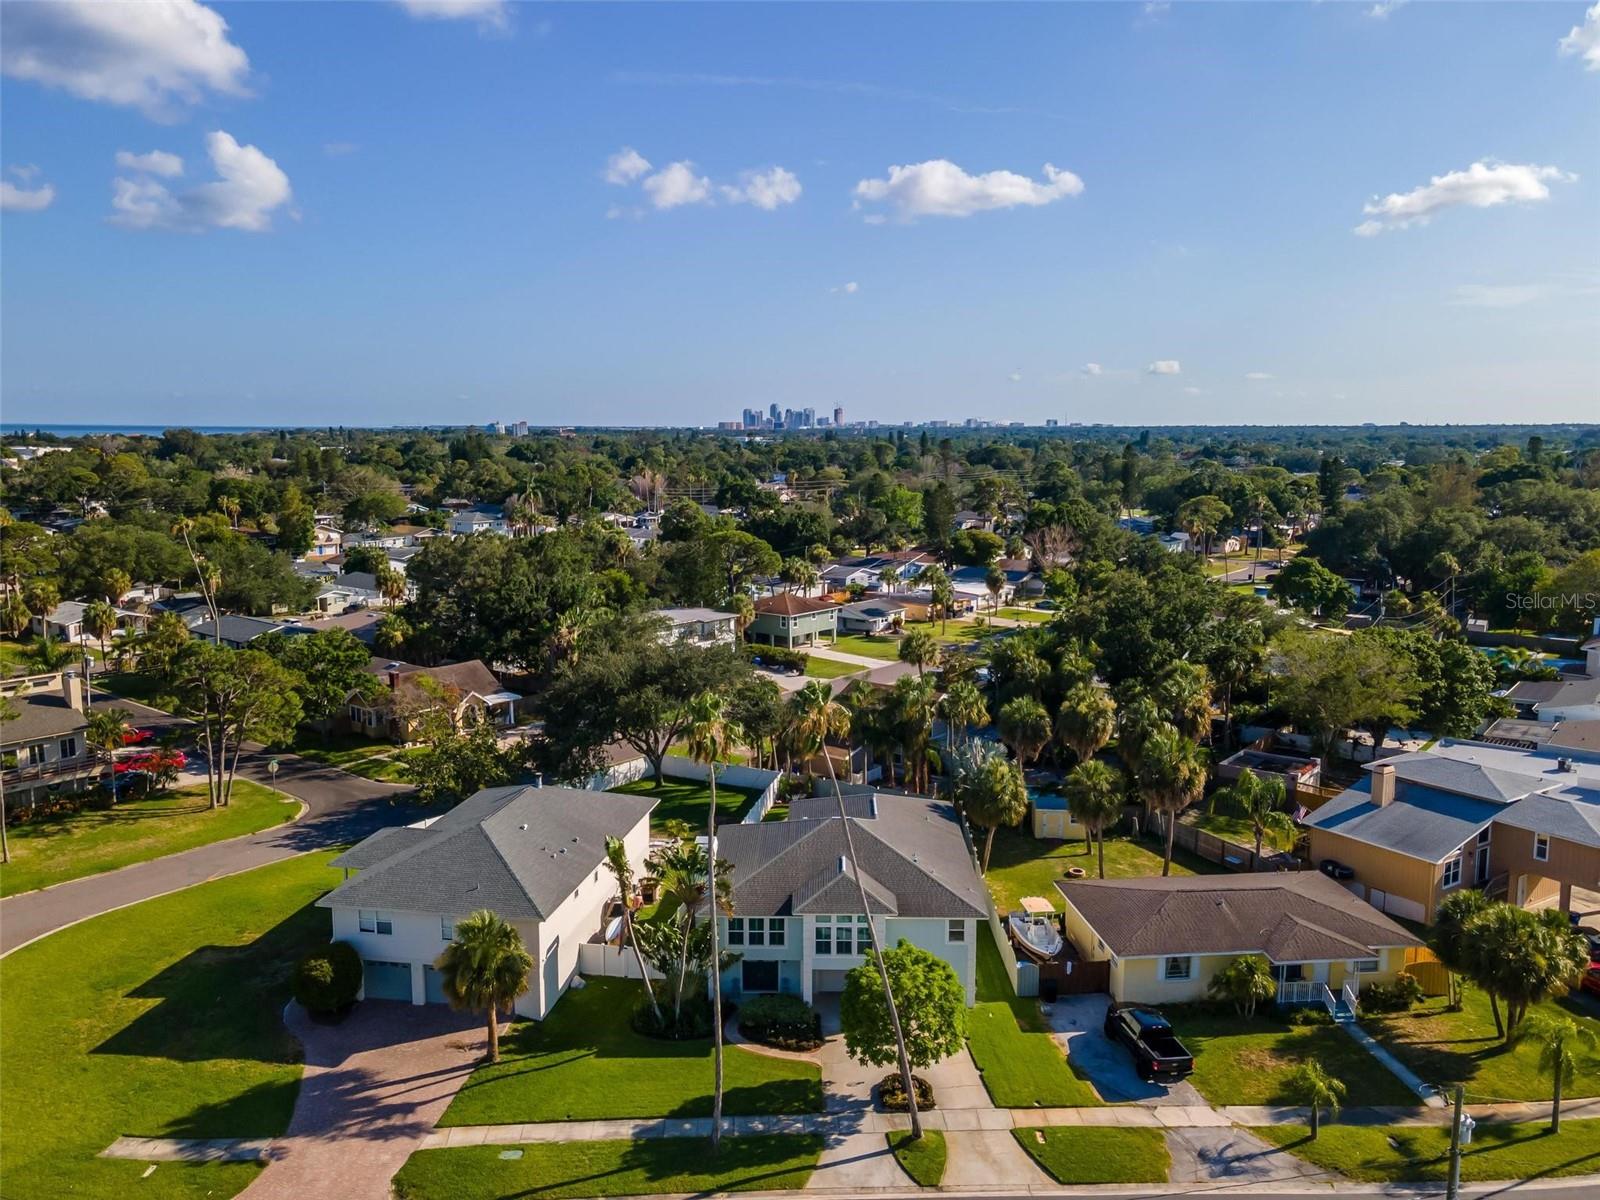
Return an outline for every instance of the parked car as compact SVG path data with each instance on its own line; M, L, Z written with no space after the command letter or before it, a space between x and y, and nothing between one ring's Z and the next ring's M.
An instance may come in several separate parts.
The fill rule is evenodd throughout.
M1600 997L1600 964L1592 963L1582 977L1579 986L1581 990Z
M1131 1004L1117 1003L1110 1006L1105 1019L1104 1031L1107 1038L1125 1045L1133 1056L1137 1073L1144 1081L1168 1083L1177 1082L1188 1077L1194 1071L1194 1058L1173 1032L1169 1022L1156 1011Z
M1590 926L1580 926L1576 927L1578 933L1584 936L1586 940L1591 964L1600 964L1600 931Z
M1353 868L1331 858L1325 858L1319 862L1319 870L1325 875L1333 879L1341 881L1354 879L1355 873Z

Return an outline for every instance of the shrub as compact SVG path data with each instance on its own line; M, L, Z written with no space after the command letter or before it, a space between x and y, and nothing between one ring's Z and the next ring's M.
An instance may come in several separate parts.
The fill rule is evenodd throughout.
M743 649L746 657L754 661L758 660L764 666L803 672L810 661L808 654L778 646L747 644Z
M630 1023L633 1030L643 1036L655 1039L673 1041L707 1038L711 1036L714 1024L713 1010L709 998L703 994L693 995L685 994L681 1013L675 1021L671 1003L661 1003L659 1023L647 1000L642 1002L632 1011Z
M880 1105L884 1110L892 1112L908 1112L902 1080L898 1071L884 1077L876 1087ZM932 1085L924 1077L913 1074L912 1078L916 1093L919 1112L929 1111L936 1107Z
M1362 1010L1374 1013L1385 1013L1406 1011L1423 999L1424 993L1420 983L1413 975L1402 973L1391 983L1375 983L1362 988L1359 994L1358 1004Z
M1294 1008L1289 1014L1287 1021L1289 1025L1295 1027L1325 1026L1334 1024L1332 1016L1321 1005L1313 1005Z
M739 1029L742 1035L757 1043L793 1051L808 1051L818 1049L823 1043L819 1015L800 998L789 995L761 995L746 1001L739 1010Z
M293 997L310 1012L327 1014L343 1011L354 1003L361 987L363 975L362 965L358 952L348 943L336 941L306 955L296 967L293 982Z

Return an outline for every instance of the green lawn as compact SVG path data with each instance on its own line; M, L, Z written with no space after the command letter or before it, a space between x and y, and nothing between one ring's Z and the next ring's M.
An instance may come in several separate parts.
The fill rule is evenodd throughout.
M544 1022L519 1022L502 1043L502 1062L478 1068L448 1109L440 1125L500 1124L605 1118L644 1118L710 1115L713 1072L711 1041L671 1042L642 1037L632 1031L627 1017L643 993L637 981L591 978L582 989L569 990ZM725 1053L725 1111L730 1115L759 1115L821 1111L820 1070L812 1063L773 1058L730 1046Z
M915 1184L924 1187L938 1187L943 1177L947 1160L947 1146L943 1133L936 1130L926 1130L920 1139L912 1140L910 1130L887 1134L888 1144L898 1163Z
M95 676L94 685L96 692L105 692L167 712L176 712L181 705L170 686L150 675L136 672L107 672Z
M1538 1051L1531 1043L1507 1048L1497 1036L1488 1000L1480 990L1468 988L1461 1013L1446 1012L1444 998L1429 998L1410 1012L1386 1017L1363 1017L1363 1026L1425 1080L1445 1085L1464 1084L1468 1103L1500 1099L1547 1100L1552 1092L1549 1077L1538 1069ZM1600 1094L1600 1053L1579 1051L1583 1055L1567 1095L1590 1096ZM1574 1000L1547 1001L1547 1007L1561 1007L1600 1038L1600 1022Z
M880 635L846 634L838 637L833 647L841 652L898 662L899 648L902 639L896 637Z
M1188 821L1208 833L1229 840L1247 848L1254 848L1254 831L1250 822L1242 817L1224 813L1207 814L1203 812L1196 812ZM1292 850L1294 836L1277 834L1268 829L1263 838L1262 847L1264 853L1274 850Z
M1019 907L1020 897L1034 895L1049 899L1059 911L1063 907L1054 884L1072 866L1082 866L1091 877L1097 877L1098 861L1095 855L1085 855L1082 840L1057 841L1033 838L1025 821L1024 826L997 830L986 880L1001 912ZM1161 847L1156 841L1135 841L1125 838L1107 838L1105 853L1107 878L1121 878L1160 875L1162 866ZM1217 873L1223 868L1176 849L1171 873L1178 875ZM980 854L983 834L978 833Z
M808 658L805 674L809 677L823 679L832 679L857 674L867 669L858 664L843 662L812 654Z
M297 812L297 803L274 791L241 779L235 781L229 807L210 810L204 786L187 788L146 799L127 801L104 811L88 809L13 826L8 831L12 862L0 867L0 896L24 892L268 828L290 819Z
M711 794L707 784L694 781L665 778L658 788L648 774L643 779L616 787L611 791L655 798L658 802L650 817L651 830L661 830L669 819L685 821L695 830L705 830ZM760 794L756 790L736 788L719 783L717 792L718 824L734 824L740 821Z
M301 1075L299 1046L281 1023L290 969L304 953L328 940L328 915L311 902L338 881L322 852L204 884L88 920L14 952L4 960L5 987L0 993L0 1064L6 1083L0 1094L0 1168L7 1196L125 1200L132 1193L196 1200L232 1196L256 1177L255 1165L162 1165L150 1182L140 1182L146 1163L94 1157L120 1135L187 1137L275 1136L286 1129Z
M1435 1182L1447 1179L1450 1126L1353 1126L1324 1123L1317 1141L1310 1140L1308 1128L1297 1124L1254 1128L1252 1133L1318 1165L1358 1180L1377 1182ZM1541 1177L1600 1173L1600 1120L1566 1120L1559 1135L1550 1135L1547 1123L1478 1123L1461 1157L1461 1179L1465 1182L1528 1180Z
M1025 608L1009 607L1003 607L997 612L999 617L1031 623L1048 623L1056 614L1052 612Z
M420 748L411 748L398 751L387 757L371 757L352 763L344 768L348 772L371 780L395 783L408 783L412 781L405 769L407 762L426 750Z
M300 729L286 751L315 762L346 769L367 763L371 759L394 752L396 747L390 742L347 733L331 733L325 737L315 731Z
M1208 1012L1205 1006L1171 1006L1162 1009L1195 1059L1195 1071L1191 1081L1209 1101L1218 1105L1262 1105L1295 1103L1285 1089L1287 1078L1301 1063L1314 1058L1333 1076L1346 1084L1348 1104L1419 1106L1421 1101L1354 1040L1335 1025L1291 1026L1269 1011L1259 1011L1255 1018L1246 1020L1229 1011L1222 1013Z
M397 1200L497 1200L530 1197L558 1198L671 1193L706 1193L747 1190L799 1190L807 1184L824 1145L820 1135L726 1136L716 1159L711 1159L705 1139L678 1138L531 1144L514 1147L492 1145L418 1151L411 1156L392 1182Z
M1171 1161L1162 1130L1147 1128L1051 1127L1042 1129L1020 1128L1013 1131L1017 1141L1045 1172L1064 1185L1166 1183Z
M11 639L0 639L0 675L25 674L31 673L33 666L33 659L28 647Z
M1097 1106L1101 1101L1090 1085L1073 1070L1040 1013L1034 999L1016 997L987 922L979 922L977 964L977 1003L969 1013L969 1050L995 1105L1005 1108Z

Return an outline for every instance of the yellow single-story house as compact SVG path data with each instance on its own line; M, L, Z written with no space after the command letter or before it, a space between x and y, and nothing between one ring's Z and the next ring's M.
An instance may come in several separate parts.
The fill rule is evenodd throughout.
M1392 981L1421 941L1382 913L1323 875L1312 872L1276 872L1215 876L1057 881L1065 903L1065 932L1085 961L1109 961L1109 992L1114 1000L1154 1004L1206 1000L1210 980L1236 958L1248 955L1262 956L1274 967L1279 1003L1340 1005L1346 984L1354 997L1365 984Z

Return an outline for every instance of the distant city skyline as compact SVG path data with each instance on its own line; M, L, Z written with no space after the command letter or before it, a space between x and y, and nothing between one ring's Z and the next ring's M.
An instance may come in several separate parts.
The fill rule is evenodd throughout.
M56 421L201 425L481 425L513 415L534 425L701 426L810 411L809 429L858 422L1213 424L1572 421L1600 412L1600 12L1589 3L944 6L365 4L278 5L157 0L0 5L0 301L4 314L0 426Z

